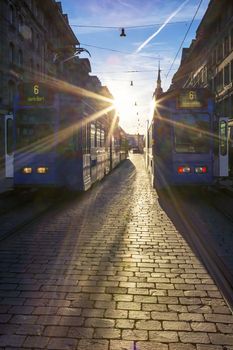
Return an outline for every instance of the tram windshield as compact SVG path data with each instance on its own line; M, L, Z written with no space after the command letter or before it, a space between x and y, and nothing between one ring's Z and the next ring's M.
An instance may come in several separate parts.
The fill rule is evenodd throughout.
M176 115L174 127L174 133L175 151L178 153L209 153L210 149L210 116L207 114L184 114L180 115Z
M45 109L23 109L18 111L16 115L16 148L21 149L26 147L30 145L30 150L32 145L36 146L35 150L40 153L46 151L48 151L48 147L54 143L54 136L48 137L54 134L55 126L55 110L50 108Z

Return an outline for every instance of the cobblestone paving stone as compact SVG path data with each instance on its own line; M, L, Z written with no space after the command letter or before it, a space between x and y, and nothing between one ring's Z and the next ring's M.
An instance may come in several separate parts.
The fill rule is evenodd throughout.
M11 237L0 244L0 349L138 350L233 350L233 317L214 282L160 206L156 192L151 188L141 155L134 155L117 169L108 177L58 215L49 216L17 236Z

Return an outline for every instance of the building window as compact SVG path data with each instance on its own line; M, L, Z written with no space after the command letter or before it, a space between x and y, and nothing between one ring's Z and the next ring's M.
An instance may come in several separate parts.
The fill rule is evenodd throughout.
M231 50L233 50L233 26L231 29Z
M34 43L34 32L32 27L31 29L31 40L32 46Z
M9 11L9 20L12 25L14 25L15 21L14 7L11 5L10 4Z
M0 71L0 106L1 104L3 99L2 95L3 97L3 88L2 90L3 82L3 73L4 72Z
M34 62L33 64L33 59L30 59L30 71L33 72Z
M12 65L14 62L14 47L13 43L10 43L9 46L9 61Z
M227 56L229 53L229 38L227 35L224 39L224 56Z
M18 62L19 66L22 66L23 64L23 54L21 49L20 48L18 55Z
M228 97L227 100L227 106L226 115L229 119L231 115L231 113L230 115L231 107L231 97Z
M222 90L223 86L223 70L221 70L217 75L217 89L218 91Z
M216 79L214 78L212 78L211 81L211 91L214 92L215 90Z
M44 16L43 12L40 12L40 22L43 27L44 24Z
M37 63L36 68L37 72L41 71L40 70L40 65L38 64Z
M230 107L230 112L229 112L232 117L233 113L233 95L231 95L230 98L231 98ZM232 139L232 141L233 141L233 140Z
M207 84L207 68L205 65L203 72L203 83L206 84Z
M224 68L224 85L228 85L230 81L229 72L229 64L227 64Z
M34 5L34 1L33 0L29 0L29 5L31 10L33 11Z
M21 33L23 24L23 20L21 16L19 16L18 26L18 30L20 34Z
M34 14L36 18L38 15L38 9L37 4L35 4L34 9Z
M215 64L217 64L218 60L218 50L216 46L215 51Z
M9 99L9 104L11 104L12 106L13 102L15 93L15 84L14 82L10 80L8 83L8 87L9 97L8 95Z
M233 59L231 62L231 82L233 82Z
M227 98L226 97L223 101L223 112L224 116L228 117L229 109L229 104L230 100Z
M221 42L218 46L218 62L222 60L223 58L223 46Z
M215 63L215 51L213 51L211 55L211 65L214 65Z
M37 34L36 37L36 50L39 51L40 45L40 41L39 34Z

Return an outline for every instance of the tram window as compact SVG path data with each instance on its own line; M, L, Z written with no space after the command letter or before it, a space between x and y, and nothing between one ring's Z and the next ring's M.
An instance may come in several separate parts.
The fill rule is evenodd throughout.
M97 147L100 147L101 145L101 131L98 127L96 130L96 141Z
M7 150L6 150L8 155L11 155L13 152L13 119L8 119L7 122Z
M82 144L83 154L87 154L88 153L87 150L87 125L83 125L82 128Z
M74 126L73 129L73 148L75 151L79 150L80 145L79 147L79 145L80 133Z
M174 133L175 151L178 153L208 153L210 150L210 139L209 135L210 125L210 120L209 115L205 114L186 114L182 115L176 115L176 122L174 128Z
M87 124L86 129L86 136L87 140L86 141L86 146L87 152L89 155L90 151L90 126L91 125Z
M155 153L156 153L161 156L167 156L171 151L171 127L166 122L164 123L160 122L156 127L156 134L155 149Z
M91 148L95 148L96 146L96 129L95 124L91 124Z
M90 128L88 124L84 124L82 128L82 141L83 153L85 154L89 154L90 152L90 138L89 136L90 132Z
M101 133L101 147L104 147L105 143L105 132L102 128Z
M17 128L16 143L17 149L27 146L31 146L35 142L38 146L37 151L41 153L47 150L48 145L52 145L53 141L53 137L55 125L55 110L48 108L41 110L28 109L30 110L21 110L17 113L16 118L16 130Z
M227 125L226 121L221 121L220 124L220 154L223 156L227 154Z

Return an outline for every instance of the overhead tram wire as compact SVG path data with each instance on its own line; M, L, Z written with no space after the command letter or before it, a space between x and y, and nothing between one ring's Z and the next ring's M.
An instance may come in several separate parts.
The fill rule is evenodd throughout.
M156 23L152 24L141 25L133 26L121 26L123 25L115 26L110 26L92 25L86 25L70 24L71 27L89 28L104 29L121 29L119 28L129 29L146 28L158 26L162 25L164 23ZM176 21L172 22L166 23L170 25L175 24L179 24L188 23L188 21Z
M120 74L125 73L123 74L128 73L148 73L146 72L150 73L153 72L155 73L159 70L156 68L152 70L134 70L118 71L95 71L95 74ZM164 70L160 69L161 72ZM175 70L175 68L172 69Z
M201 5L203 1L204 0L200 0L199 4L195 12L191 22L187 30L183 39L179 48L171 65L169 69L167 74L166 75L166 80L169 74L172 69L174 63L180 51L185 40L192 25Z
M100 71L95 72L95 74L114 74L129 73L139 73L143 72L144 73L148 72L149 73L158 71L155 69L153 70L134 70L120 71L116 72L118 71L108 72L110 71L102 72L98 72Z
M115 52L127 55L138 55L136 56L141 57L148 58L158 60L162 58L149 56L143 55L139 55L135 53L123 51L121 51L113 49L101 47L93 45L82 43L79 44L81 45L91 47L98 49L99 49Z
M128 80L124 79L116 79L112 78L114 79L110 78L103 78L103 80L108 81L116 81L129 82L129 78ZM135 79L132 81L136 82L145 81L150 81L148 80L154 81L154 77L149 77L151 78L136 79L135 81Z

